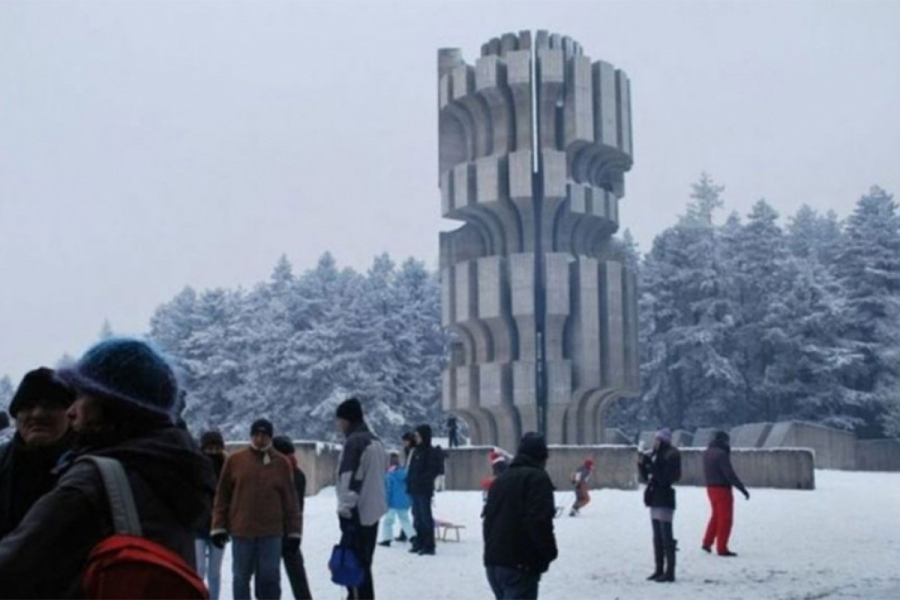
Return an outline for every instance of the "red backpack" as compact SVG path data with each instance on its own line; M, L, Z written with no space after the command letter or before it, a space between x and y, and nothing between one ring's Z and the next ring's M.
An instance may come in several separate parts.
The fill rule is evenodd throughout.
M183 558L159 544L142 537L142 530L130 485L122 465L115 459L92 456L86 456L79 459L92 462L98 469L102 477L112 514L115 533L99 542L90 552L82 579L82 588L87 598L100 600L113 599L157 600L209 600L208 590L192 566L188 565Z

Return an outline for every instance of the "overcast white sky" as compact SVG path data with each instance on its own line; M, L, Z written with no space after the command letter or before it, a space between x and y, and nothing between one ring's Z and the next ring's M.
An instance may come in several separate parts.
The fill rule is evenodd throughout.
M691 182L705 169L726 186L727 209L744 212L761 196L787 216L803 203L844 216L872 183L900 193L900 2L524 2L16 2L0 0L0 370L17 382L27 369L55 362L65 352L77 356L94 341L106 317L118 333L143 334L154 309L185 287L248 286L267 277L280 254L286 253L299 273L329 249L341 263L365 270L375 253L418 257L436 266L438 229L454 226L441 220L436 171L436 49L459 46L473 63L483 41L508 31L547 29L575 37L593 59L607 59L632 77L635 167L628 176L621 218L643 248L683 210Z

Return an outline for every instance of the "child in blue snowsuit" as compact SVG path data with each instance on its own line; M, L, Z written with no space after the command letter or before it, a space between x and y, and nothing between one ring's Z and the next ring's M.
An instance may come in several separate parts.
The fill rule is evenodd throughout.
M381 540L378 545L389 547L393 537L393 528L395 517L400 521L401 533L396 541L406 541L416 535L409 518L409 511L412 504L406 489L407 469L401 466L398 453L392 452L389 458L389 468L385 476L385 486L388 511L382 521Z

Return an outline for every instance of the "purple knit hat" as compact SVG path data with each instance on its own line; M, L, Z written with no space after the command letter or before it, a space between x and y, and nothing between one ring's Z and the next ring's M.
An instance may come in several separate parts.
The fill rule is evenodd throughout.
M671 444L672 438L672 433L670 429L665 427L660 429L656 432L655 437L657 440L665 442Z

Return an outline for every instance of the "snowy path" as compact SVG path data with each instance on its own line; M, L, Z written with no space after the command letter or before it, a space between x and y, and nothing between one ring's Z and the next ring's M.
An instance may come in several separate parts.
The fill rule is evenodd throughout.
M813 492L753 489L750 502L738 496L732 547L740 556L731 560L701 553L700 542L708 514L708 502L703 488L680 488L675 527L681 550L678 554L677 584L666 585L643 581L652 570L651 532L648 517L639 492L595 491L592 502L578 518L561 517L555 521L560 557L541 581L541 598L562 600L585 599L739 599L900 598L900 474L816 471L818 489ZM436 496L435 514L438 518L466 525L462 543L439 543L436 557L409 556L404 543L377 549L375 557L376 594L383 599L467 599L492 598L481 567L480 492L444 492ZM338 536L332 488L316 496L307 499L303 548L313 596L319 600L345 597L330 581L325 563ZM230 547L223 566L223 600L231 599ZM571 494L558 493L558 504L571 504ZM292 598L287 580L283 577L283 598Z

